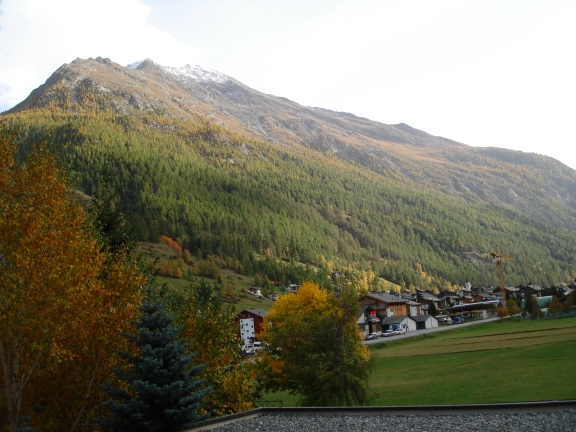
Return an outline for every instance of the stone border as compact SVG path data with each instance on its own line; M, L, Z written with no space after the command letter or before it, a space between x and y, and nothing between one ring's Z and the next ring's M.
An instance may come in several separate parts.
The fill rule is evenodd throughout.
M183 432L193 432L207 430L230 423L263 415L298 415L302 416L309 415L387 415L391 416L436 415L473 414L481 413L490 414L502 414L561 411L576 409L576 400L560 400L552 401L482 404L452 405L397 406L380 406L372 407L368 406L356 407L264 407L204 421L199 423L195 427Z

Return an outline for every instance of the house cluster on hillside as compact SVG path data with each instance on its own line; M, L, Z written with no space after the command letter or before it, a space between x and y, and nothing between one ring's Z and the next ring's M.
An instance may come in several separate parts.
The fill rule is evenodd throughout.
M530 295L537 299L539 306L543 307L552 300L552 295L556 295L561 301L571 293L576 286L544 288L533 284L505 288L506 299L502 301L502 295L499 287L472 287L470 283L466 283L464 287L456 291L444 291L438 294L428 291L417 289L413 291L405 290L399 293L392 292L378 293L368 293L363 296L363 313L358 319L359 326L366 334L379 333L388 330L404 329L409 331L434 327L438 326L438 321L430 315L430 310L442 311L451 317L465 315L483 318L488 318L488 311L494 311L498 305L512 298L523 308Z
M446 300L443 302L444 307L451 307L476 303L497 301L503 303L507 300L514 299L520 307L524 307L526 299L531 296L536 298L538 302L543 304L551 299L553 295L557 296L559 300L563 301L575 288L574 284L567 286L544 288L536 284L520 285L513 287L506 286L504 290L507 299L502 299L502 293L500 287L488 287L482 286L472 287L468 282L464 288L455 293L448 291L439 294L438 297Z
M488 287L472 287L470 283L466 283L465 287L456 291L444 291L438 294L418 289L414 291L406 290L400 292L366 293L361 296L361 314L357 320L359 328L366 334L379 333L389 330L399 330L412 331L438 327L438 319L429 313L432 308L441 311L453 316L466 314L487 318L487 311L493 311L502 300L500 288ZM576 283L566 287L549 288L545 289L537 285L529 284L516 287L505 287L506 299L514 298L521 308L525 300L530 296L535 297L541 307L551 300L553 292L561 300L566 297L576 288ZM257 339L267 311L259 309L245 309L237 315L236 320L240 327L238 335L245 345L252 343ZM292 284L284 288L286 293L298 293L298 285ZM261 295L259 290L254 289L251 293L255 295ZM271 299L275 300L279 293L271 293Z
M261 287L253 286L244 290L245 293L253 295L257 297L264 297L261 291ZM284 288L285 293L298 293L298 285L294 284L290 284ZM276 301L281 295L279 292L273 291L266 296L269 300Z

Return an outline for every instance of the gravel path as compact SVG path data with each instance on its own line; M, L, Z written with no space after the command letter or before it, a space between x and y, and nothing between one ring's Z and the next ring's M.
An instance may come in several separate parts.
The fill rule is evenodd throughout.
M537 413L507 414L480 414L446 415L395 416L377 415L322 415L318 416L294 415L266 415L239 421L209 430L217 432L305 432L312 431L333 432L387 431L394 432L474 432L478 431L511 432L547 432L558 431L567 432L576 431L576 411L571 409L566 411Z

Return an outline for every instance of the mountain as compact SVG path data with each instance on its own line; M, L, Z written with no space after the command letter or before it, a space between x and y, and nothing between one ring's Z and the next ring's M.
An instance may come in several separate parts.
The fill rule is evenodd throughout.
M439 286L444 282L461 283L473 277L486 284L497 282L489 263L468 259L471 253L486 254L498 242L504 252L519 256L509 267L510 278L520 283L556 283L576 276L576 172L550 157L495 148L477 148L422 132L405 124L387 125L345 113L306 107L284 98L263 94L228 76L200 66L164 67L146 59L123 68L105 58L74 61L59 68L46 82L3 116L13 126L19 128L22 148L47 135L83 191L91 195L101 187L104 169L109 171L109 179L120 192L125 210L132 212L132 221L141 238L153 240L162 234L180 237L191 247L231 254L248 266L252 252L263 252L287 259L294 257L319 265L327 261L347 263L363 271L370 270L391 280Z
M433 136L404 124L388 125L349 114L302 106L285 98L263 94L223 74L198 66L187 66L180 68L163 67L148 59L123 67L106 59L98 58L94 60L77 60L60 68L24 101L12 109L10 113L55 103L66 103L68 108L81 112L86 101L82 95L92 91L100 108L127 115L136 115L140 112L154 112L181 119L191 119L200 114L234 132L263 141L291 147L302 146L325 153L330 152L345 160L354 161L377 173L432 187L444 193L470 201L509 206L535 218L572 231L576 230L576 172L552 158L535 154L489 147L472 147L445 138ZM62 101L60 93L64 87L70 91L70 100Z

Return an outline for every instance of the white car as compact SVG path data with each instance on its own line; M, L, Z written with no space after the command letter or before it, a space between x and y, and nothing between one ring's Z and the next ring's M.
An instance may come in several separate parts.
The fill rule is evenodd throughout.
M406 329L402 328L398 330L398 334L404 334L406 333Z
M381 334L380 336L383 337L394 336L395 334L394 330L384 330Z

